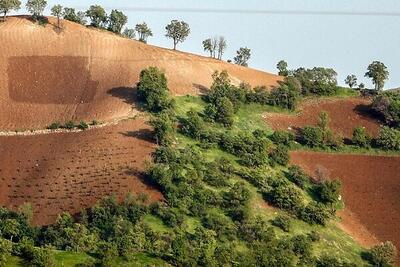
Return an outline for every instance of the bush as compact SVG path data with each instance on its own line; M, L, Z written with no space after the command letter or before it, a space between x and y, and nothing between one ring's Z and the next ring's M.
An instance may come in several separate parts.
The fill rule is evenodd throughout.
M375 97L372 105L372 109L381 115L389 126L400 127L400 91L393 91L391 92L387 92L381 93Z
M326 204L333 204L339 201L341 186L341 182L337 180L332 180L334 181L326 181L320 184L317 188L317 193L322 202Z
M155 67L149 67L149 68L142 70L140 74L140 78L139 82L137 86L137 92L139 101L143 102L146 109L151 112L157 113L167 109L171 108L173 104L169 96L167 84L167 79L164 73Z
M352 143L357 146L360 147L365 148L370 146L370 138L367 134L365 128L366 127L356 127L358 128L354 128L352 136Z
M369 250L369 257L370 261L374 266L378 266L385 267L393 266L395 262L397 254L397 250L395 246L390 241L386 241L388 242L385 242L375 246Z
M318 127L309 126L305 126L301 131L301 142L305 145L313 148L318 147L323 147L324 145L323 139L324 135L323 131Z
M198 115L198 113L193 110L190 110L187 114L187 119L184 119L181 130L182 130L183 134L184 134L192 138L198 139L204 127L202 118Z
M175 131L175 122L173 117L169 114L165 112L164 112L156 116L152 117L149 123L154 129L154 136L155 140L158 145L167 145L172 143Z
M269 137L272 142L276 144L280 144L282 145L289 146L291 142L295 140L295 135L292 133L288 131L277 130L279 131L276 131Z
M88 124L86 122L82 121L81 121L78 126L79 129L81 130L85 130L89 128Z
M271 221L272 225L273 225L280 228L281 229L286 232L289 232L290 230L291 223L291 219L289 216L285 215L279 215Z
M7 262L9 256L11 256L12 247L12 243L6 239L0 238L0 265L1 267L6 266Z
M400 130L393 129L385 126L381 128L380 133L377 139L377 145L383 149L388 150L400 150Z
M310 178L300 167L296 166L290 166L288 170L287 176L290 181L291 181L301 188L304 189L307 184L309 183L310 179Z
M283 166L286 166L289 162L290 158L289 153L289 151L287 147L283 145L278 145L277 147L272 150L269 154L270 161L272 165L279 164Z
M330 215L326 208L323 204L315 202L311 202L305 207L301 210L299 214L299 218L306 222L310 224L316 224L325 225L327 221L330 217Z
M308 234L309 239L313 242L317 242L320 241L321 238L319 233L317 231L313 230L309 233Z
M317 259L316 266L317 267L354 267L357 265L354 265L343 260L337 258L337 256L325 255L324 255Z
M293 212L297 212L302 206L303 199L301 193L298 188L297 188L292 185L287 185L283 184L274 188L268 193L266 195L267 199L271 201L274 205L282 209L284 209Z
M67 121L69 122L65 123L64 128L70 130L74 129L76 126L74 122L72 121Z
M223 98L217 99L215 103L211 103L207 105L204 111L205 116L211 121L222 123L224 126L229 127L233 125L234 107L231 101L226 97L221 97Z
M59 122L55 122L51 124L47 127L47 129L54 130L61 128L61 124Z
M278 106L285 109L292 110L296 108L300 95L301 87L299 83L295 78L291 77L286 77L284 81L280 82L279 86L272 89L269 98L272 105Z
M331 95L335 94L338 90L337 81L337 73L333 69L327 68L318 67L314 67L313 69L300 68L294 71L294 77L300 82L302 89L302 95L311 95L313 94L318 95Z

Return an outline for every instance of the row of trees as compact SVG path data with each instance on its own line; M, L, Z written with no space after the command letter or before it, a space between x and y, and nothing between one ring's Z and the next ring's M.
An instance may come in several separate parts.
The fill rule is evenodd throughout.
M370 78L375 86L375 91L379 91L383 89L385 82L389 78L389 73L384 63L377 61L373 61L368 67L364 77ZM296 70L289 70L287 62L282 60L277 63L278 74L282 76L298 76L300 71L302 72L301 68ZM357 78L355 74L351 74L346 77L345 82L351 89L357 86ZM358 86L359 89L364 89L365 85L361 82ZM334 76L338 75L334 71L330 69L331 74ZM332 79L330 82L333 83L338 83ZM316 76L320 81L320 77Z

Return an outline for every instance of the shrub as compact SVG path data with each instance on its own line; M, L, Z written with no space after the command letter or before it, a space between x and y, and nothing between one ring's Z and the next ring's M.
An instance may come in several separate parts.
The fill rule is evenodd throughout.
M7 261L9 256L11 256L12 247L12 243L6 239L0 238L0 265L1 267L6 266Z
M303 220L308 223L311 224L316 224L325 225L327 221L330 217L330 215L326 208L323 204L315 202L311 202L305 207L301 210L298 216Z
M78 126L79 129L81 130L85 130L89 128L88 124L86 122L82 121L81 121Z
M341 182L337 180L332 180L334 181L326 181L320 184L317 188L317 193L322 202L326 204L333 204L339 201L341 186Z
M61 124L59 122L55 122L51 124L47 127L47 129L54 130L61 128Z
M223 98L217 99L215 103L211 103L207 105L204 111L205 116L211 121L215 121L221 123L225 126L228 127L232 126L233 122L234 111L234 107L231 101L226 97L221 97Z
M184 120L182 126L182 132L186 135L195 139L199 138L202 131L204 127L202 118L198 115L198 113L193 110L190 110L187 114L187 119Z
M381 128L380 133L377 139L377 145L382 148L386 150L400 150L400 130L393 129L386 126L385 126Z
M309 233L308 232L308 237L309 237L311 241L315 242L320 241L321 238L319 233L317 231L313 230Z
M332 95L336 93L338 89L337 84L337 73L333 69L327 68L317 67L312 68L314 69L310 69L300 68L293 72L295 78L300 82L302 89L302 95L309 95L313 94L318 95Z
M318 147L322 147L324 144L323 139L324 135L322 130L319 127L307 126L301 130L301 142L305 145L313 148Z
M370 145L370 138L367 134L365 128L366 127L356 127L358 128L354 128L352 136L352 143L357 146L364 148L369 147Z
M369 250L369 256L371 263L375 266L387 267L392 266L394 265L397 253L397 249L396 248L389 240L385 242L375 246Z
M165 112L164 112L156 116L152 117L149 123L154 129L154 137L157 144L162 145L166 145L170 144L173 140L173 136L175 132L175 122L173 117L169 114Z
M284 81L280 82L279 86L274 88L271 92L269 98L272 105L278 106L289 110L293 110L296 108L300 95L301 87L299 83L296 78L290 77L286 77Z
M155 67L149 67L149 68L142 70L140 74L140 78L139 82L137 86L137 92L139 100L143 102L145 107L148 111L157 113L170 108L173 104L169 96L167 84L167 79L164 73Z
M275 164L281 164L279 165L286 166L289 162L290 158L289 153L289 151L287 147L283 145L279 145L275 148L269 153L269 157L273 166Z
M381 93L375 97L372 105L372 109L382 116L387 124L394 127L400 127L400 91L394 91L392 92L387 92Z
M291 219L289 216L285 215L279 215L271 221L272 225L273 225L280 228L281 229L286 232L289 232L290 230L291 223Z
M355 267L357 265L351 265L353 264L349 263L348 262L337 258L337 256L326 255L322 255L318 260L317 258L316 267L350 267L354 266Z
M282 145L289 146L291 142L295 140L295 135L292 133L288 131L285 131L280 130L276 131L269 137L272 142L276 144L280 144Z
M301 188L304 189L307 184L310 180L310 177L298 166L290 166L287 173L288 179L294 183Z
M70 130L74 129L76 126L74 122L72 121L67 121L69 122L65 123L64 128Z
M272 189L271 192L267 193L266 197L276 206L282 209L284 209L292 212L296 212L301 208L303 200L302 197L301 193L298 188L297 188L292 185L286 185L282 184Z
M312 243L310 239L309 239L307 235L296 235L291 239L293 246L293 252L298 256L303 259L309 259L311 258L312 250Z

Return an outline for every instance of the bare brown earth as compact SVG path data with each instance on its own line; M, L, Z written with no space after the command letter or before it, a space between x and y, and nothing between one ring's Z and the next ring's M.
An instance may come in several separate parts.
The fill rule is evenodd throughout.
M363 98L346 98L342 99L314 99L306 101L300 105L300 111L298 115L290 115L274 113L265 114L265 121L275 129L286 129L290 128L295 130L308 125L315 125L318 121L318 115L324 111L328 113L330 118L329 127L336 133L338 133L347 138L351 137L354 128L360 126L365 127L368 133L375 136L378 134L380 126L379 121L370 114L369 110L370 100Z
M73 214L91 206L104 197L115 195L121 200L130 192L136 195L143 193L149 194L150 201L156 201L162 199L161 193L155 188L147 183L143 176L145 159L150 159L150 154L154 149L154 144L149 140L151 131L142 118L122 122L114 126L109 126L79 133L60 133L26 136L16 136L0 137L0 205L15 209L20 205L26 203L31 203L34 211L34 223L39 225L53 223L60 212L67 211Z
M400 219L400 157L336 154L335 154L296 151L291 153L291 160L293 164L300 166L311 175L322 175L332 178L337 178L342 181L343 189L343 195L346 208L342 214L343 220L343 228L348 231L359 241L367 246L375 244L378 240L382 242L388 240L393 241L397 248L400 248L400 229L399 225Z
M235 84L245 81L254 86L261 85L271 86L276 84L279 76L201 56L161 48L126 39L106 31L88 28L68 21L62 21L62 31L55 28L55 19L50 18L50 23L45 27L35 24L23 17L10 17L6 22L0 24L1 51L0 56L0 130L31 129L42 128L55 121L82 120L109 120L126 116L132 110L134 87L138 81L140 70L150 66L156 66L165 70L172 93L177 95L186 94L199 94L211 85L211 74L216 70L227 70Z

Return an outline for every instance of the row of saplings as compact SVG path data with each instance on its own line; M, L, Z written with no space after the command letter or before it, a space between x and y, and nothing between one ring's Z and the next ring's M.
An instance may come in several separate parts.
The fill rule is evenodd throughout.
M287 165L289 161L288 148L291 140L284 134L286 140L282 140L282 133L278 132L269 137L264 131L257 130L252 133L244 132L234 133L230 131L221 131L216 127L207 127L204 121L219 122L229 127L233 122L227 121L224 110L225 101L233 113L250 93L245 87L235 87L231 85L226 72L213 74L214 82L209 93L205 96L205 100L209 103L201 114L192 110L188 112L186 118L177 119L172 108L174 104L168 95L167 81L165 75L156 68L150 68L141 72L141 78L138 86L139 98L147 109L152 112L154 116L151 123L155 130L155 139L161 146L154 155L155 163L148 176L161 187L170 205L184 211L188 211L191 216L202 216L203 212L207 212L207 206L218 207L235 222L246 224L247 216L245 196L250 195L247 189L239 183L235 184L229 193L222 196L222 204L215 192L204 187L204 185L220 188L225 188L230 185L228 177L236 176L246 179L260 190L266 200L294 216L311 224L319 224L323 225L334 215L336 210L340 205L340 182L322 179L316 182L311 180L300 168L292 166L284 175L267 176L262 168L265 164L276 165ZM239 157L240 168L235 167L227 160L220 160L212 163L204 164L206 160L196 148L181 150L174 148L175 133L177 123L180 133L199 141L200 148L207 149L211 147L219 147L220 149ZM371 250L371 262L378 265L382 263L392 263L396 250L391 242L387 242ZM290 231L290 216L279 216L271 223L285 231ZM321 129L328 132L328 119L326 115L321 115ZM235 194L238 199L233 202L229 201L227 205L223 200L230 194ZM227 219L221 215L219 221L220 225L217 229L221 230L221 225L226 225ZM305 191L312 192L313 199L305 201ZM317 266L332 266L321 263Z

